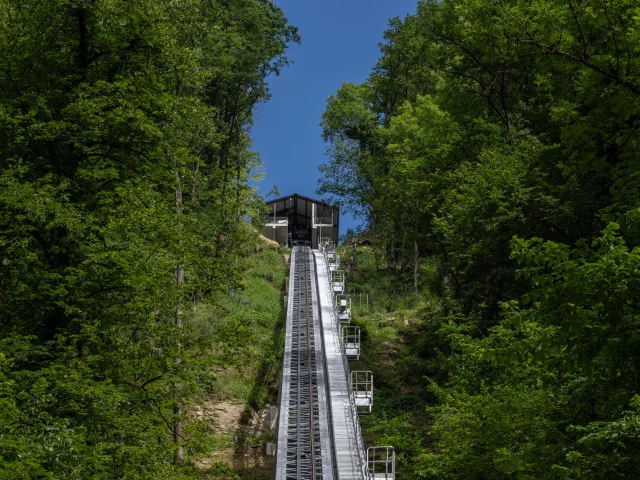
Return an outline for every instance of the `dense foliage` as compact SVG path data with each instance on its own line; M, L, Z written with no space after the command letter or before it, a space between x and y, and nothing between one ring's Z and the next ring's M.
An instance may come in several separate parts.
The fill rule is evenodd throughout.
M268 0L161 1L157 0L29 0L0 2L0 479L192 478L190 456L198 447L198 424L185 422L186 404L211 381L207 344L183 332L193 306L242 289L241 273L254 236L244 219L259 214L261 202L248 182L258 160L250 150L248 132L255 104L269 98L265 78L287 64L284 52L288 43L299 39L280 10Z
M640 3L633 1L597 2L421 0L414 15L391 21L379 61L366 83L344 85L329 98L322 123L330 157L319 190L365 218L367 237L381 255L377 260L412 290L438 293L441 307L424 310L421 334L427 347L414 353L438 361L421 364L431 383L423 398L429 399L429 424L416 439L422 446L406 478L634 478L640 475L640 293L638 220L640 212L639 156L640 98Z

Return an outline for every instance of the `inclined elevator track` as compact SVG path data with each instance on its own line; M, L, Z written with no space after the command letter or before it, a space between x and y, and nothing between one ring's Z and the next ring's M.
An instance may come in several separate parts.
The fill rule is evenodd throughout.
M319 365L316 353L316 336L312 298L311 253L309 248L297 248L294 253L295 257L295 267L292 297L293 304L291 320L291 354L289 362L290 372L287 431L286 480L308 479L315 480L323 479L319 418L318 379L317 369Z
M313 250L307 246L294 246L291 256L290 278L288 284L286 333L280 396L274 471L275 480L395 480L395 454L392 446L365 447L358 417L360 413L370 413L373 399L373 377L370 371L350 371L349 358L356 358L351 350L359 347L359 336L349 335L358 326L349 326L351 319L350 302L344 299L344 271L338 270L339 259L333 246L325 240L319 249Z

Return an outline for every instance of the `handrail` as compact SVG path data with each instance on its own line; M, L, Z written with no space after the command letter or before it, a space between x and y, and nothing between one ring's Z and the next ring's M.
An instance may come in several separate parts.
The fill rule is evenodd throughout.
M343 364L349 390L349 405L356 432L356 439L358 450L358 454L361 460L362 472L365 479L369 479L369 471L365 448L359 421L359 415L357 409L355 397L351 384L351 377L348 359L346 352L346 347L342 335L338 335L343 359ZM340 321L336 314L335 301L335 293L333 289L333 282L328 274L326 278L331 296L331 316L338 333L340 333ZM326 253L323 255L328 272L329 262Z
M277 223L281 223L288 222L288 217L275 217L271 216L265 219L266 221L267 219L267 224Z

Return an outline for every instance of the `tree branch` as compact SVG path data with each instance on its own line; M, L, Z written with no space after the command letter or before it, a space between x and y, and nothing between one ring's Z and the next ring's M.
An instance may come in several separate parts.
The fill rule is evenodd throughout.
M532 40L528 40L515 37L507 37L511 40L525 44L532 45L539 48L543 54L562 56L581 64L587 68L601 74L607 78L627 87L632 93L640 95L640 86L620 76L607 71L601 67L584 58L578 56L574 54L556 48L555 46L542 43Z
M580 33L581 40L583 45L583 51L582 53L585 60L589 60L588 49L588 43L585 36L583 29L576 12L572 1L568 0L569 7L571 11L572 15Z

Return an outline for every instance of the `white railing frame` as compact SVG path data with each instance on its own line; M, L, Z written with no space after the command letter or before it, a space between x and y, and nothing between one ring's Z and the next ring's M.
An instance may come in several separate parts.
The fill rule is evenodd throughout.
M346 354L347 347L350 343L356 346L357 351L356 360L360 360L359 359L361 347L361 334L359 326L351 325L341 325L340 330L341 334L344 344L344 350ZM350 339L353 342L349 342ZM347 360L349 357L347 354Z
M340 288L340 294L344 294L346 288L346 284L345 275L343 270L333 270L335 271L328 270L330 275L332 292L334 290L334 300L333 304L335 305L335 285L338 285ZM334 281L334 277L337 277L337 281Z
M373 449L387 448L387 453L389 448L392 450L392 475L388 480L395 480L395 451L393 447L370 447L365 449L359 418L359 413L357 409L355 395L351 383L351 373L344 340L342 334L341 325L336 306L337 296L343 294L336 294L333 288L332 274L329 268L329 260L326 248L320 248L324 258L327 270L330 274L326 276L326 282L332 298L331 320L339 333L339 338L345 374L349 389L349 408L356 430L356 439L359 457L361 462L363 478L370 480L374 478L375 470L371 475L369 469L369 451ZM346 287L346 281L343 279L343 293ZM328 243L333 243L330 239ZM373 375L371 381L373 383Z
M269 217L268 221L266 225L273 225L271 224L283 225L288 224L288 217Z
M363 478L368 479L369 477L368 467L366 453L363 439L355 400L355 396L351 387L350 378L350 370L343 340L339 335L340 346L344 361L343 362L345 373L349 389L349 408L354 424L356 432L356 439L359 456L362 468ZM328 274L327 279L328 287L332 295L332 303L331 316L337 332L340 332L340 322L335 310L335 293L333 290L333 282ZM328 260L325 254L325 260L328 272Z
M358 392L364 392L364 397L370 400L368 408L368 412L357 411L360 413L371 413L373 405L373 373L370 371L361 370L357 371L351 371L351 379L350 386L354 393L354 398L363 398L358 396ZM365 381L358 380L359 374L365 374ZM366 386L364 390L358 390L358 386L362 385ZM358 407L356 404L356 409Z
M335 301L334 306L336 310L338 317L340 321L346 321L348 325L351 323L352 313L352 299L350 294L341 293L335 295ZM346 309L346 313L349 318L345 320L340 318L340 310L341 306L338 303L342 300L346 300L347 304Z
M367 448L367 469L369 473L370 479L381 478L392 480L395 479L395 450L393 446L376 446ZM376 472L376 464L384 464L385 472ZM380 451L384 451L384 459L380 460L377 460L377 453ZM369 464L373 465L373 469L369 469ZM389 472L389 464L391 467L391 472Z

